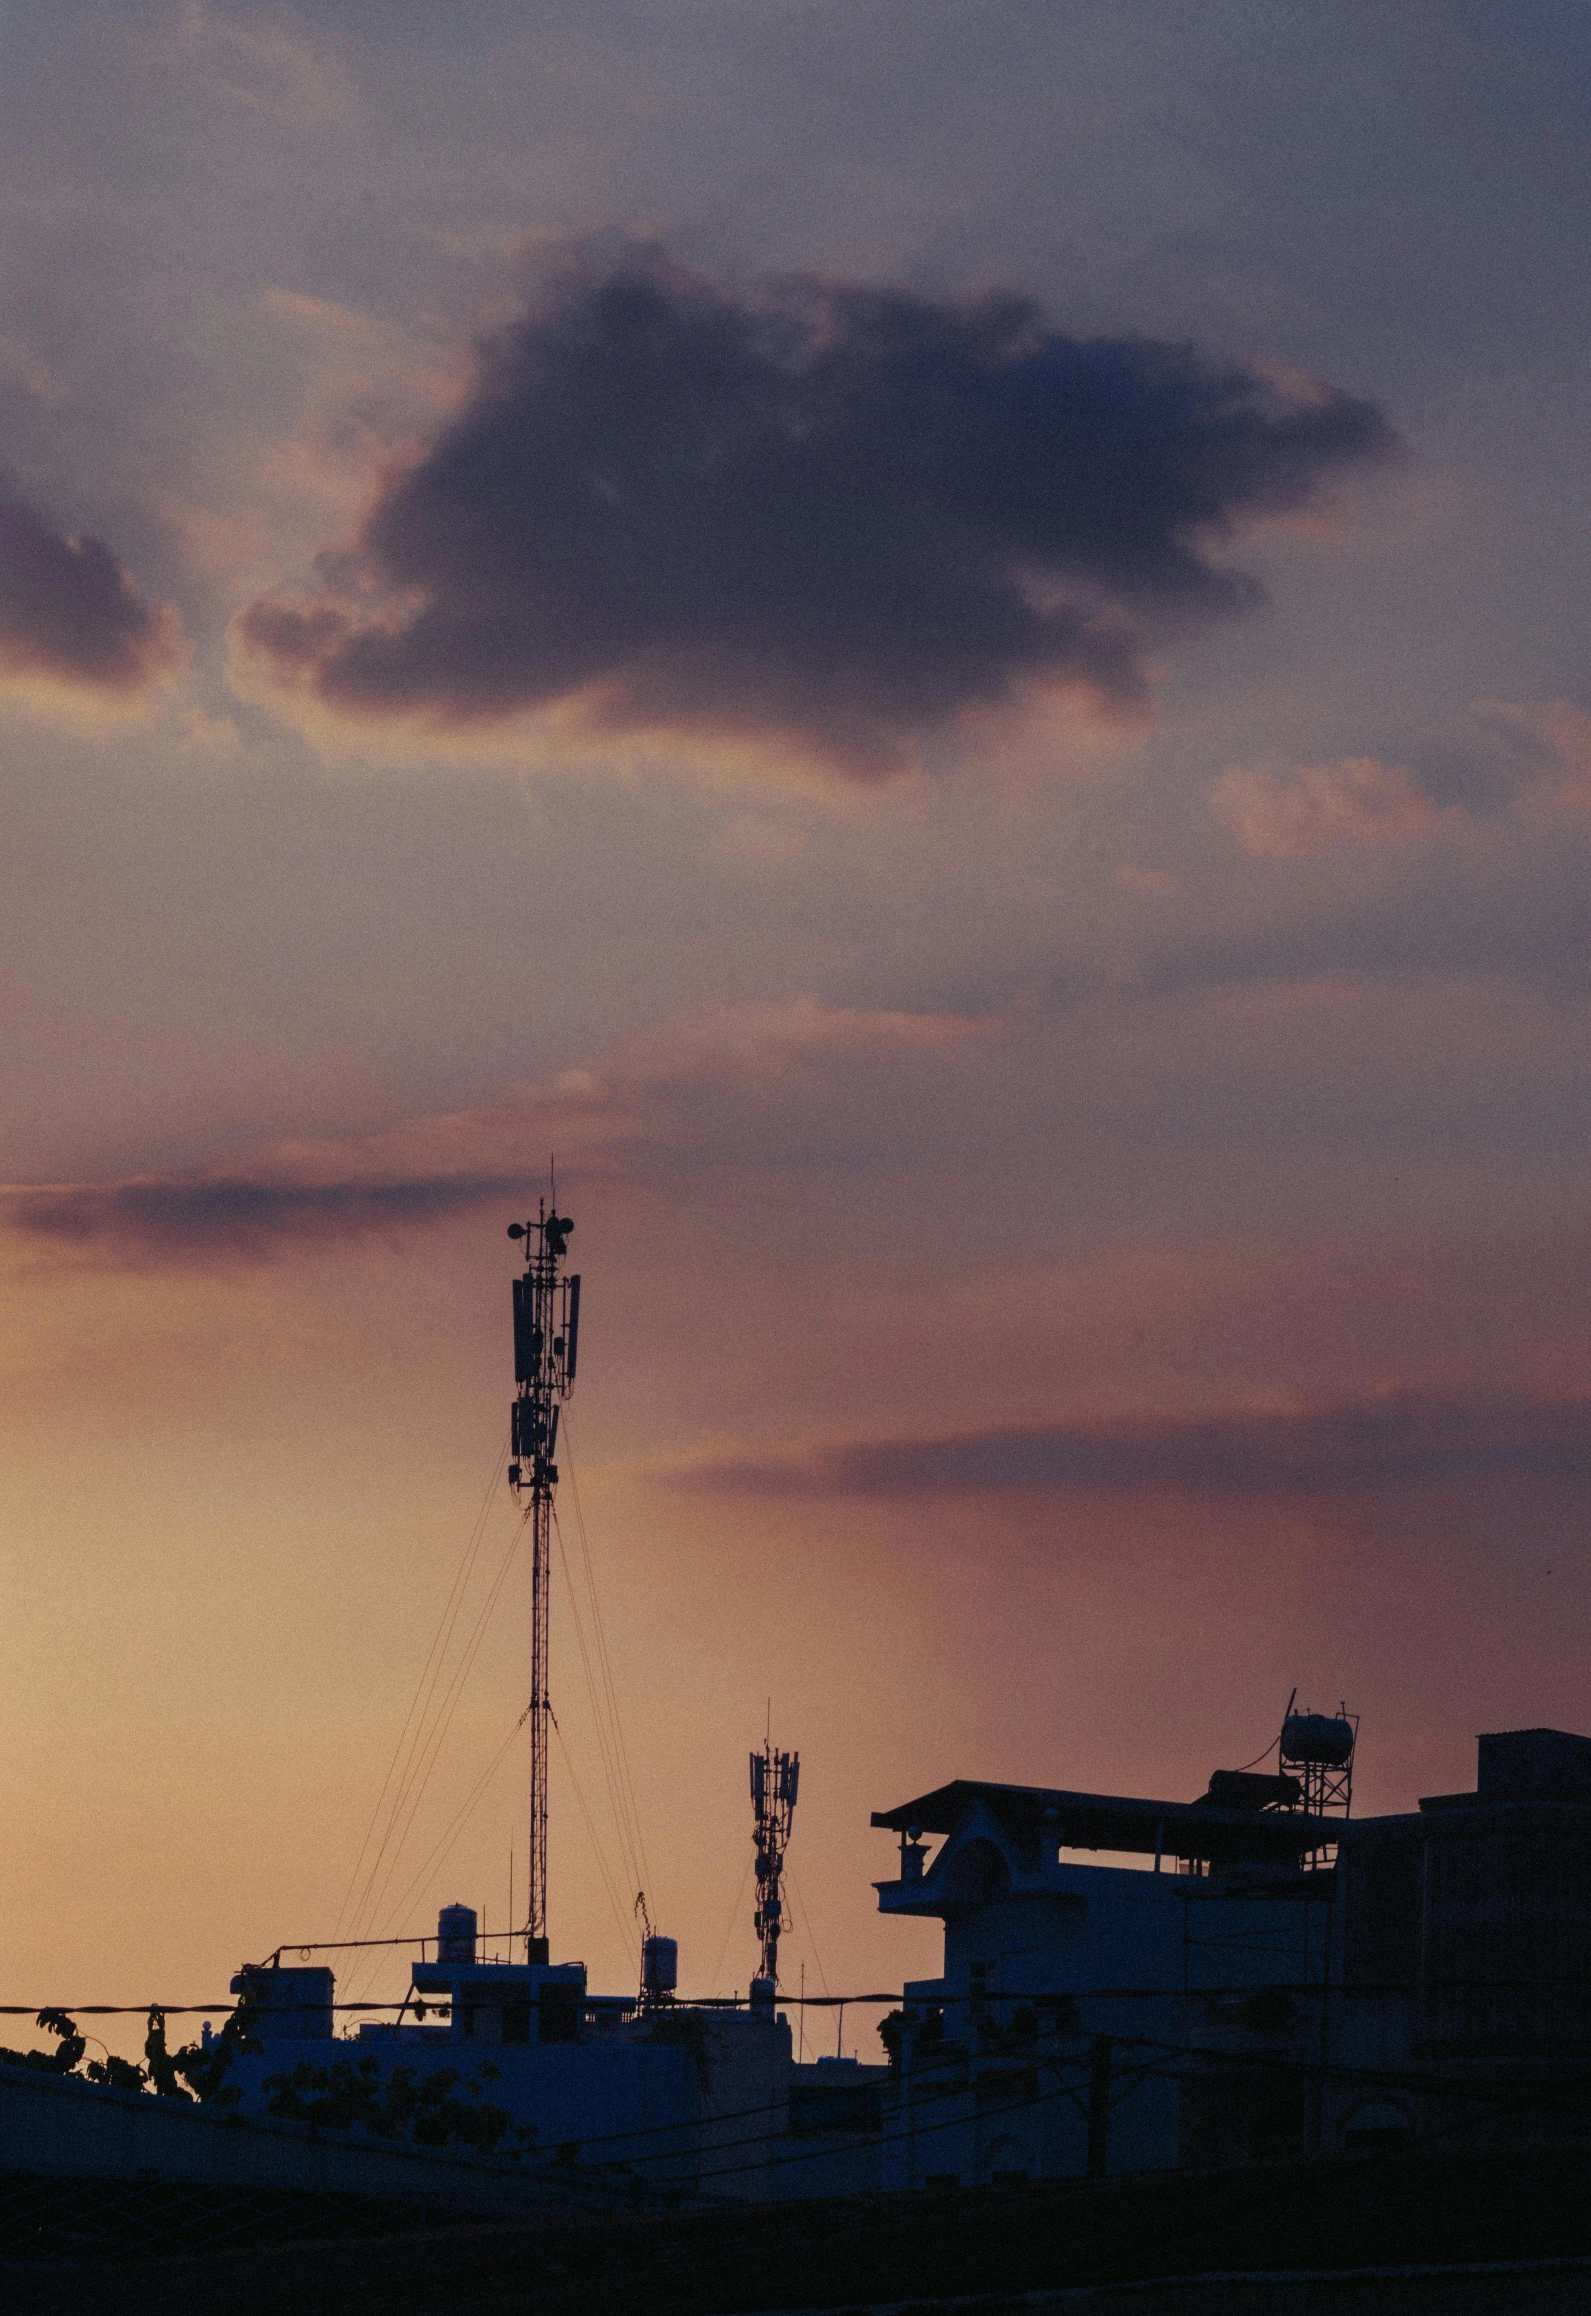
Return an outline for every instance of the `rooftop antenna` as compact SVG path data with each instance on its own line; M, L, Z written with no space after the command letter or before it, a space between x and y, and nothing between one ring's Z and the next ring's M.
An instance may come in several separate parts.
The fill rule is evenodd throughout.
M533 1531L530 1729L531 1751L528 1886L525 1931L527 1962L548 1961L547 1904L547 1784L551 1712L549 1684L551 1521L558 1470L555 1462L560 1406L569 1395L576 1374L581 1277L563 1272L573 1221L543 1199L535 1221L508 1225L508 1237L524 1243L526 1270L512 1283L516 1395L511 1407L509 1481L517 1497L529 1495L523 1514Z
M753 1921L761 1947L760 1977L767 1984L769 2000L778 1982L778 1946L783 1925L782 1884L785 1851L789 1841L799 1782L799 1755L774 1749L768 1734L762 1751L750 1754L750 1788L755 1820L757 1903Z

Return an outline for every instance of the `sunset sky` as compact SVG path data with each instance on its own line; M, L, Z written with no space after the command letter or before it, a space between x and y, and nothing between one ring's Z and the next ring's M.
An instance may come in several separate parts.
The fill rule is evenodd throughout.
M854 1992L933 1967L933 1926L878 1921L869 1882L893 1869L867 1814L958 1775L1190 1797L1273 1738L1287 1699L1363 1716L1357 1808L1470 1784L1478 1730L1591 1724L1591 460L1591 22L1581 1L967 0L4 0L0 13L0 946L4 1013L3 2000L208 2001L279 1941L330 1938L478 1507L491 1502L455 1652L515 1535L500 1463L512 1380L506 1226L557 1178L586 1304L560 1518L579 1573L574 1474L633 1775L645 1855L616 1835L563 1575L556 1578L551 1942L609 1988L631 1981L636 1870L690 1992L743 1989L753 1964L745 1755L766 1726L803 1757L786 1985ZM523 1893L528 1570L513 1563L372 1928L419 1931L453 1898L505 1917L511 1842ZM345 1970L344 1993L390 1993L397 1961Z

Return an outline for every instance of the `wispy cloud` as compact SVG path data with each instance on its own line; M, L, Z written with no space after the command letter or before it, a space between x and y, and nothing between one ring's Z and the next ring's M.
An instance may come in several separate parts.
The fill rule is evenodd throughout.
M545 1180L545 1152L557 1151L560 1182L598 1178L657 1189L721 1166L789 1169L793 1118L849 1103L851 1087L888 1080L890 1071L932 1071L959 1046L980 1047L999 1026L946 1013L830 1008L802 999L784 1007L729 1009L700 1032L681 1031L668 1049L604 1075L573 1068L516 1102L495 1108L419 1116L378 1135L279 1145L245 1166L191 1175L145 1175L104 1182L0 1185L0 1237L106 1261L144 1265L252 1262L323 1243L439 1226L455 1214L499 1200L513 1210Z
M1232 766L1223 771L1210 794L1213 808L1249 851L1279 858L1298 858L1334 845L1383 843L1430 831L1444 815L1408 768L1363 756L1283 771L1267 767Z
M804 1455L726 1462L676 1474L677 1483L723 1493L770 1497L899 1497L983 1491L1306 1495L1500 1473L1591 1482L1591 1402L1476 1400L1399 1393L1286 1411L1015 1428L939 1437L851 1442L819 1447Z
M1410 762L1390 762L1363 754L1315 764L1229 765L1210 790L1210 806L1250 853L1292 860L1344 846L1385 846L1442 832L1488 842L1494 852L1506 839L1584 831L1591 818L1591 716L1561 700L1526 704L1484 700L1410 750Z

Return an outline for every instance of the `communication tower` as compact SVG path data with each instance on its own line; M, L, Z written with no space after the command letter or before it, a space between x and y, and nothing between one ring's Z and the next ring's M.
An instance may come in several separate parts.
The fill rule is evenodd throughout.
M789 1841L799 1782L799 1754L774 1750L769 1739L761 1751L750 1754L750 1789L755 1818L757 1904L753 1920L761 1948L760 1976L770 1994L778 1982L778 1945L783 1925L782 1890L784 1855Z
M549 1682L551 1518L558 1473L555 1457L561 1403L568 1397L576 1375L581 1277L563 1272L573 1222L540 1200L535 1221L509 1225L509 1238L524 1242L526 1268L513 1283L514 1358L517 1392L511 1408L509 1481L517 1497L528 1497L523 1516L532 1528L532 1621L530 1723L531 1736L529 1890L525 1931L527 1961L547 1962L547 1791L550 1708Z

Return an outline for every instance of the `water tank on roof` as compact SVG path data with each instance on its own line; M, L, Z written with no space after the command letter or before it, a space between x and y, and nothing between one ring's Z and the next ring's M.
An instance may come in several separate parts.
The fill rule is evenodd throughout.
M441 1908L439 1913L437 1934L439 1963L474 1965L476 1958L477 1916L475 1909L460 1903Z
M1285 1718L1281 1738L1280 1755L1285 1763L1344 1768L1352 1758L1355 1745L1355 1728L1346 1718L1309 1713L1291 1713Z
M653 1933L643 1941L642 1964L643 1987L647 1994L654 1997L672 1995L677 1987L677 1942L672 1938Z

